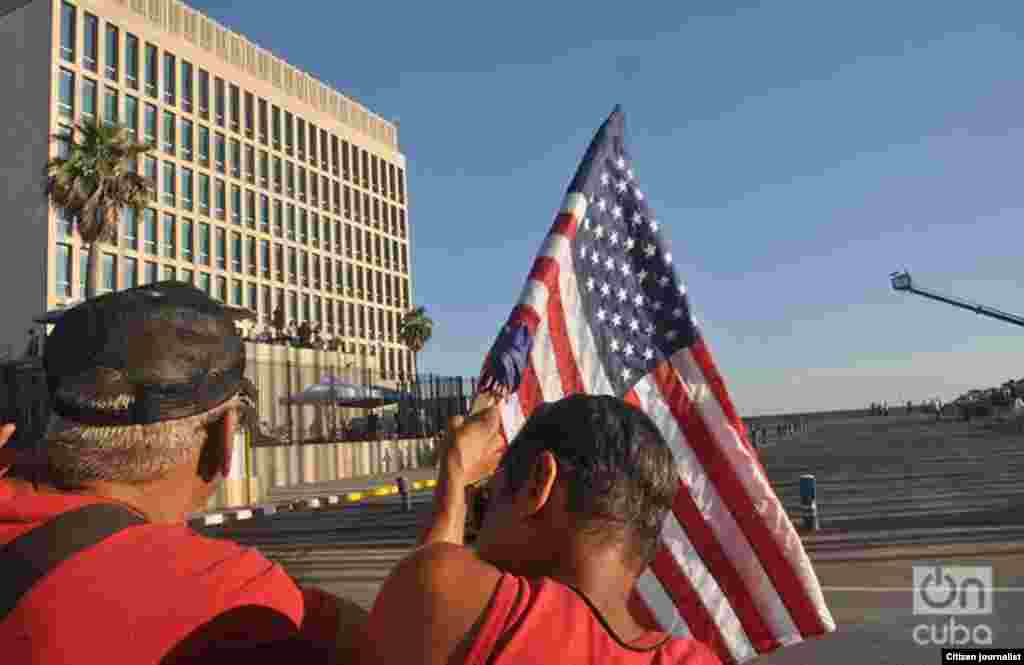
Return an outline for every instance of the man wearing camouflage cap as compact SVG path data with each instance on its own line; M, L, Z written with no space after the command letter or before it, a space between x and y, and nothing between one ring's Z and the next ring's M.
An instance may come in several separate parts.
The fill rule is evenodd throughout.
M181 282L161 282L92 299L64 313L46 342L44 361L52 413L45 439L28 462L19 457L11 478L0 480L0 648L6 663L174 662L259 656L300 657L302 662L343 662L366 616L358 606L315 589L299 589L283 570L253 549L196 535L185 523L187 514L204 506L229 471L235 428L253 422L255 389L244 377L245 350L229 312L202 292ZM0 445L12 434L7 426L0 430Z

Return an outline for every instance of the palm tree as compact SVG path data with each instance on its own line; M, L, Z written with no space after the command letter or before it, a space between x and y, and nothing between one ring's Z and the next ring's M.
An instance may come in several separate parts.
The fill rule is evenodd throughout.
M433 320L426 314L425 307L421 306L410 310L404 314L399 324L398 334L400 341L408 347L414 354L414 366L418 371L418 354L432 336Z
M138 214L151 202L156 185L136 171L137 159L154 149L154 145L137 142L129 128L94 121L77 124L71 134L58 134L51 138L67 143L66 156L50 159L45 166L45 195L55 206L63 208L75 221L81 240L89 247L87 260L86 297L91 298L96 295L100 278L99 245L114 238L122 211L131 208Z

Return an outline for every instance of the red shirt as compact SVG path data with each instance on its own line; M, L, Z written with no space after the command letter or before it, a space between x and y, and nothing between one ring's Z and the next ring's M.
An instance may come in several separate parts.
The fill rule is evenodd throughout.
M201 537L185 525L142 524L128 528L65 561L22 597L18 605L0 624L0 651L3 662L31 664L110 663L157 663L194 630L226 612L247 606L246 615L216 624L216 630L191 639L182 656L195 655L211 645L249 645L259 642L303 642L326 654L333 652L339 614L331 598L315 590L301 591L283 569L252 549L227 541ZM62 512L105 500L97 497L17 491L11 483L0 480L0 546Z
M502 575L488 612L465 665L519 665L525 663L558 663L562 665L587 665L599 663L603 665L721 665L721 660L705 645L690 638L670 638L666 641L663 633L652 633L640 642L646 646L625 645L615 636L588 602L573 589L548 578L532 579L517 577L506 573Z

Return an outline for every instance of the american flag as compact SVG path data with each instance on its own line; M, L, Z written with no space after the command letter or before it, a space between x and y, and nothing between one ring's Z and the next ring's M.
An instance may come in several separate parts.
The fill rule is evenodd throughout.
M725 663L741 663L784 646L832 631L835 626L802 543L769 483L691 311L687 292L677 273L658 218L649 207L625 145L623 112L617 106L594 138L568 190L565 201L533 265L524 290L484 363L479 390L501 395L502 435L510 442L538 404L578 393L616 395L642 409L653 419L672 448L679 471L679 492L663 529L662 545L655 560L639 581L633 609L666 630L707 643Z

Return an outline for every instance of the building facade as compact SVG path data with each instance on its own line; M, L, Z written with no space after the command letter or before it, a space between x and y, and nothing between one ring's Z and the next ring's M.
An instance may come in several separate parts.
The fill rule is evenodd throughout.
M226 303L252 310L264 324L279 306L288 321L309 322L342 339L342 352L372 366L384 379L413 375L413 356L397 339L399 319L412 305L411 255L405 156L399 151L396 126L177 0L0 0L0 73L8 93L0 109L7 131L0 135L0 174L6 185L0 247L0 282L4 295L4 314L0 318L0 343L19 355L32 317L84 298L87 252L67 215L44 200L41 177L47 160L67 149L61 138L78 122L92 120L122 124L156 149L137 166L156 185L156 197L142 215L124 214L114 244L103 246L101 293L171 278L192 283Z

